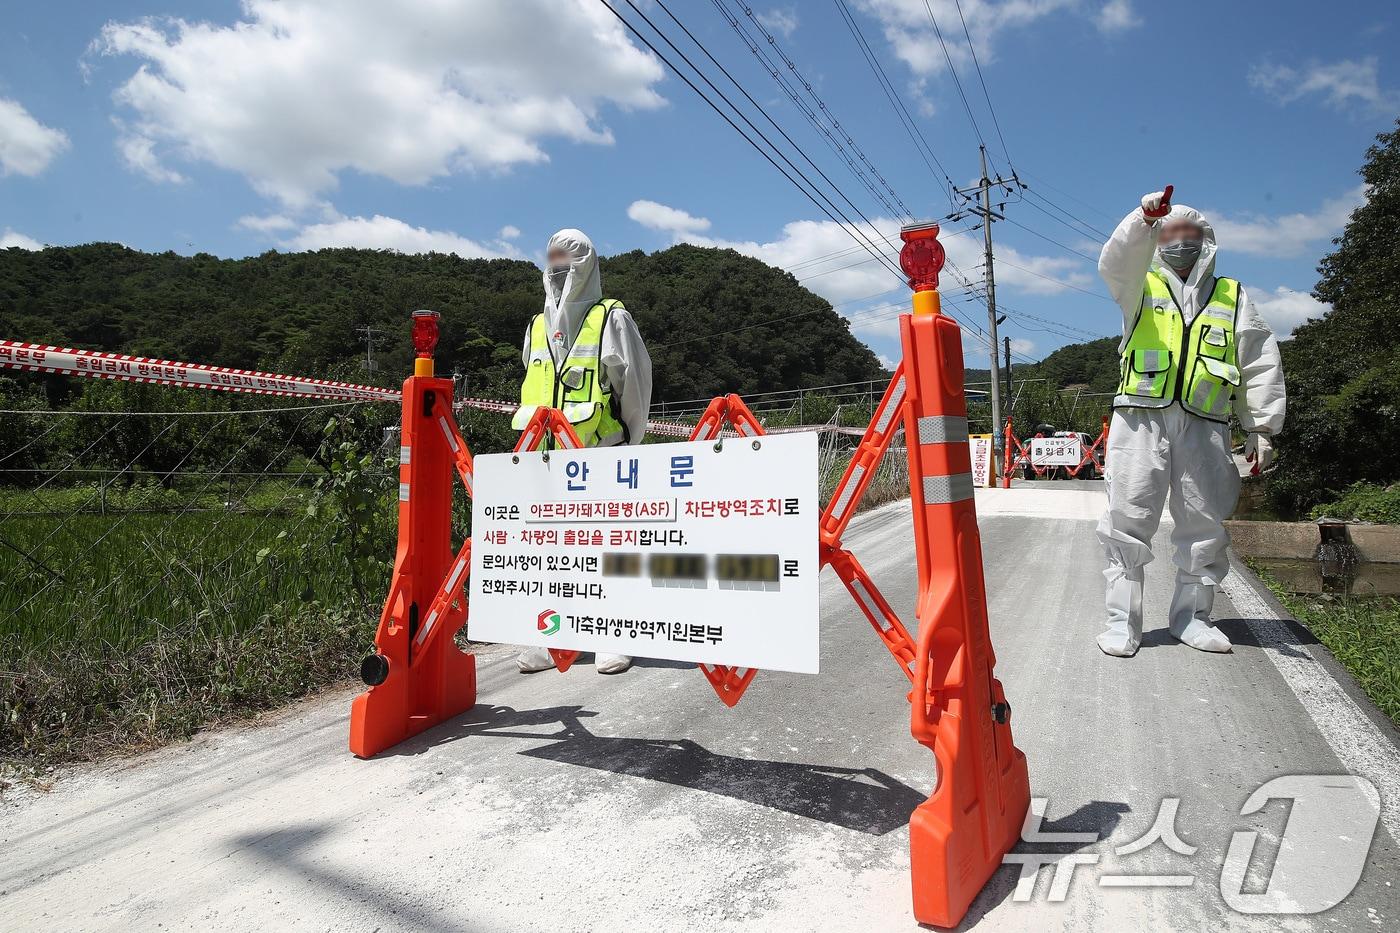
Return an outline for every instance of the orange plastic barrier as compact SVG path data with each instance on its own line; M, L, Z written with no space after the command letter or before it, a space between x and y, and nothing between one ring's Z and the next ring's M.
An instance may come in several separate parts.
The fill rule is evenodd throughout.
M937 757L938 785L910 819L913 904L917 921L954 927L1017 838L1030 802L1026 759L1012 742L1009 705L993 668L968 440L960 328L939 312L936 285L944 257L934 224L904 228L901 261L914 289L914 314L901 317L903 358L819 522L821 563L831 566L911 684L911 733ZM475 663L452 643L468 614L463 586L469 565L470 539L453 560L448 542L453 465L471 494L471 457L450 413L450 382L431 378L431 343L423 334L430 322L415 315L418 373L405 384L399 551L376 646L363 671L370 687L352 706L351 750L369 756L471 706L475 699ZM907 444L918 577L916 641L854 556L841 539L881 460L902 427ZM722 445L727 428L743 438L765 430L737 394L714 398L690 436ZM578 438L558 410L538 408L517 442L516 451L579 447ZM727 707L738 703L757 671L702 663L700 669ZM565 672L579 653L551 649L556 668Z
M376 651L362 663L362 679L371 687L352 702L349 749L358 756L369 757L474 706L476 694L475 658L456 647L452 638L466 621L466 601L462 591L469 564L470 539L454 559L450 538L452 475L454 467L470 492L472 477L471 457L452 413L452 381L415 374L403 387L398 543L393 574L375 640Z
M904 362L911 376L904 424L909 453L919 591L917 612L919 625L911 719L913 737L934 751L938 764L938 783L930 798L916 809L909 821L915 919L943 926L955 926L1016 841L1029 804L1027 760L1012 742L1009 706L1000 682L993 676L995 658L990 639L967 432L960 328L950 319L938 314L906 316L900 320Z

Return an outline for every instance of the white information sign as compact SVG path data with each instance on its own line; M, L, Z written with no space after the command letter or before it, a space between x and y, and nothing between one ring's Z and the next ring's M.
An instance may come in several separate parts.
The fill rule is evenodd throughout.
M819 661L817 435L795 433L711 441L478 456L475 461L468 635L477 640L816 674Z
M1076 466L1081 462L1083 454L1082 441L1076 436L1062 437L1032 438L1030 442L1030 453L1031 463L1035 466Z
M984 488L992 486L994 481L992 462L992 435L986 434L975 434L969 436L970 451L973 481L975 487Z

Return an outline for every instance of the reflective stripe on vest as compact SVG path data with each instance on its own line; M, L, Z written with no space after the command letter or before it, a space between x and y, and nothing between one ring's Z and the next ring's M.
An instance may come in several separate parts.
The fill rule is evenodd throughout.
M521 389L521 405L511 422L515 431L523 430L538 407L552 407L560 410L573 426L584 446L595 446L614 443L625 436L623 426L614 413L611 387L605 385L605 376L600 360L602 339L608 315L622 304L614 299L605 299L590 308L561 368L556 368L549 344L549 336L544 314L537 314L531 323L529 359Z
M1121 378L1114 403L1116 407L1164 408L1178 402L1188 411L1211 420L1227 422L1240 379L1236 354L1236 321L1238 305L1239 283L1234 279L1217 278L1210 299L1188 327L1166 280L1154 269L1145 280L1142 305L1120 359Z

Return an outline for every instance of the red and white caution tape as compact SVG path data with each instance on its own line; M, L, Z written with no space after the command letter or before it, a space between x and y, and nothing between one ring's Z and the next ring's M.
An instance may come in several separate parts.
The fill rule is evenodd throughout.
M303 377L117 354L4 340L0 340L0 367L26 371L243 393L316 398L334 401L401 402L402 394L399 390ZM516 403L491 399L469 398L456 403L460 406L511 415L519 408ZM676 422L652 421L648 423L649 434L688 438L694 426Z
M317 398L335 401L369 401L398 402L402 397L398 390L302 377L92 351L0 340L0 367L28 371L246 393Z

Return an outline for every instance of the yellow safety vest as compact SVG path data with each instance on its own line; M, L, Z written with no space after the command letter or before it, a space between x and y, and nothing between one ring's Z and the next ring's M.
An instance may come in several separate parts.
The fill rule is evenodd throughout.
M605 446L628 441L627 430L615 409L615 400L600 362L601 344L608 317L622 303L606 298L590 308L561 368L555 366L544 315L538 313L531 322L530 355L521 390L521 405L511 423L515 431L523 430L539 406L558 408L573 426L584 446Z
M1228 421L1240 379L1236 353L1236 321L1239 291L1239 281L1218 277L1209 301L1195 317L1189 328L1165 278L1155 269L1146 276L1143 299L1120 362L1121 377L1114 403L1115 407L1164 408L1178 401L1185 410L1214 421Z

